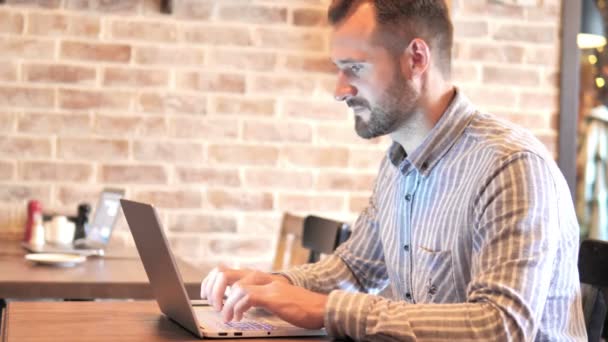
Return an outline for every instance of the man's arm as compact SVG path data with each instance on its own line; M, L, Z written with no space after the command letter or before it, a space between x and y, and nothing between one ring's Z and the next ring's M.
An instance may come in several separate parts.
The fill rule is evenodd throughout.
M472 277L465 304L412 304L392 301L375 296L334 291L329 294L324 323L330 334L337 337L348 336L355 339L392 339L408 341L423 340L502 340L525 341L533 340L538 330L549 290L558 243L562 235L558 218L557 193L549 166L538 156L522 152L505 161L494 175L490 177L474 205L478 219L475 233L476 245L472 262ZM558 316L567 315L572 308L566 307L563 312L554 313Z
M352 236L331 255L325 259L313 264L306 264L280 273L289 279L292 284L303 287L312 291L326 294L335 289L360 292L378 292L388 285L389 280L384 259L383 247L380 240L376 218L376 191L374 191L368 206L360 215L354 225ZM386 166L386 159L382 164Z

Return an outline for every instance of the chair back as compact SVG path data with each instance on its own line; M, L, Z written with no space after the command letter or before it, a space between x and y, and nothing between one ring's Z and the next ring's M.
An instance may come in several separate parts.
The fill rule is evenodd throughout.
M605 299L608 292L608 273L606 269L608 266L608 242L588 239L583 241L580 247L579 252L578 265L583 297L583 308L589 341L600 341L601 336L605 326L607 309Z
M286 212L283 217L280 233L273 265L273 271L285 270L295 266L318 261L320 258L321 254L329 254L333 252L337 246L345 241L350 235L350 230L348 225L341 222L315 216L300 217Z

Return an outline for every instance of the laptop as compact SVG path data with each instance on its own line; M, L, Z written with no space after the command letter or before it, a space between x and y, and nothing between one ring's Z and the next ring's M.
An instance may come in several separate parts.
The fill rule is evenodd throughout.
M120 209L120 200L124 195L124 190L118 189L104 189L100 195L93 217L90 223L85 225L85 238L75 240L71 245L60 245L47 243L43 245L37 245L23 242L22 246L29 251L35 253L63 253L76 254L88 256L103 256L105 252L105 248L110 240L111 234L118 216Z
M173 255L169 247L156 211L152 205L121 199L121 205L155 297L161 310L167 317L199 338L233 338L316 336L326 336L326 329L312 330L297 327L262 309L253 309L248 311L240 322L232 322L224 323L219 312L207 305L201 306L195 305L189 300Z

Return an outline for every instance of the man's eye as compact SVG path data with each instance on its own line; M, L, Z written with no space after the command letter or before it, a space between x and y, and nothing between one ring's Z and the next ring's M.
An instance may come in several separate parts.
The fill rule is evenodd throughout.
M350 66L350 71L354 74L356 74L360 72L363 68L361 65L354 65Z

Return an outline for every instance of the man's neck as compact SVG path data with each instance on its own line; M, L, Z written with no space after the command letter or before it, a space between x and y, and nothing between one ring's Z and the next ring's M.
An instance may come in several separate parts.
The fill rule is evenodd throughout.
M445 83L443 86L434 91L427 91L425 95L421 100L420 107L406 124L394 132L390 134L390 138L402 146L406 152L410 153L420 146L424 140L446 111L452 100L455 94L455 88L450 84Z

